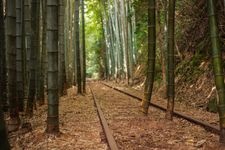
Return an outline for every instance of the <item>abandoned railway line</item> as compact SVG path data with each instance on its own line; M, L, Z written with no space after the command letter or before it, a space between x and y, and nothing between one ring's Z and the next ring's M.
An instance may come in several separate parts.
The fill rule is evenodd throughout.
M160 107L151 107L149 110L149 115L146 116L140 113L140 101L134 96L138 97L137 95L131 92L127 92L115 87L109 85L114 85L110 82L104 85L100 82L89 81L87 92L85 95L78 95L73 92L76 88L74 87L69 89L67 95L61 98L60 103L60 130L62 134L59 136L50 136L46 135L43 128L45 116L46 104L39 108L41 111L36 112L34 118L30 120L33 128L32 132L26 132L23 137L18 132L18 136L14 134L13 138L10 139L12 145L14 149L21 147L28 149L66 149L70 150L77 149L93 149L104 150L108 149L115 150L140 150L163 149L194 149L198 148L209 149L218 149L218 130L214 126L211 128L206 126L203 128L200 126L192 123L180 117L174 117L173 121L165 120L165 114ZM33 142L34 137L37 141Z
M200 126L206 129L207 131L212 132L216 134L219 134L220 130L218 126L211 125L211 124L192 117L193 116L189 116L180 112L174 111L174 115L177 117L184 119L192 123ZM142 101L142 98L139 97L128 92L122 90L116 87L110 85L104 82L100 82L101 84L106 86L114 90L124 94L131 97L136 100L141 101ZM151 102L151 104L150 105L160 110L165 111L166 111L166 107L165 109L164 107L157 104Z
M97 100L93 91L90 86L90 90L94 101L94 104L97 110L98 116L102 126L102 128L105 134L109 148L112 150L118 150L118 147L116 142L112 134L111 130L110 130L107 122L105 118L101 108L97 101Z
M149 116L145 116L139 112L140 107L138 103L141 101L141 98L135 95L104 82L95 82L93 83L89 83L90 91L99 119L107 141L107 144L111 150L124 149L150 149L154 147L157 148L180 148L183 141L179 139L181 137L174 137L175 145L166 143L168 142L170 143L171 134L178 131L184 134L195 134L195 139L202 138L197 135L199 131L204 133L198 134L200 135L205 134L205 138L212 136L215 137L219 134L219 127L212 125L211 124L194 118L185 114L175 111L176 121L169 122L164 119L162 119L163 113L166 109L158 104L152 103L150 104L156 109L150 110L151 112ZM155 134L160 134L156 136L157 141L152 137ZM160 121L162 123L169 127L164 127L164 125L160 125ZM167 134L168 130L175 130ZM158 136L165 136L161 140ZM195 142L196 145L199 145L199 142ZM147 124L139 124L142 122ZM163 141L159 145L159 141ZM183 146L185 148L189 147ZM153 126L153 129L150 127ZM200 143L202 142L200 139ZM194 144L191 146L195 146Z

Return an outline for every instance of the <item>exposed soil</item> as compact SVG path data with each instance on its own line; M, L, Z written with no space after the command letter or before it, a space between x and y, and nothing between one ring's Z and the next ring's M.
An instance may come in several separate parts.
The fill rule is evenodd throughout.
M109 123L109 127L113 130L115 138L118 144L120 149L135 149L139 150L154 149L185 149L183 150L192 149L219 149L218 136L214 134L210 133L206 131L202 128L198 126L192 124L182 119L175 118L173 122L165 120L165 115L163 112L153 108L149 109L149 116L143 116L139 111L139 102L125 95L111 89L105 86L98 84L94 85L94 91L98 100Z
M68 90L68 95L60 98L60 130L61 134L57 136L49 135L45 133L47 113L47 105L40 107L35 113L34 117L28 121L32 123L32 132L24 133L26 134L21 133L21 130L16 133L12 134L10 139L11 145L14 147L11 149L18 150L22 149L29 150L46 150L55 149L59 150L62 149L73 150L77 149L90 150L96 149L100 150L104 150L108 149L104 134L98 119L97 115L90 92L85 96L79 96L75 95L76 91L74 88Z
M212 113L205 110L197 107L193 107L193 106L187 103L187 99L185 102L181 101L179 101L175 99L175 111L181 112L185 114L193 117L200 120L205 121L213 125L219 125L219 118L217 113ZM122 83L108 82L108 84L109 84L116 87L120 89L128 92L143 98L143 93L144 93L142 88L137 89L126 86L123 84ZM156 91L158 92L153 92L152 101L153 102L162 106L165 107L167 106L167 100L162 95L161 91ZM203 96L201 92L198 93L196 93L196 97L197 96L201 95L202 98ZM191 92L190 89L188 92L187 89L186 88L186 93ZM194 101L194 99L189 100L192 101ZM185 96L184 97L185 99Z
M132 98L111 89L97 82L90 83L90 84L102 109L106 119L120 150L136 150L179 149L187 150L198 149L221 149L218 140L218 135L216 135L206 131L200 127L181 119L174 118L174 121L169 121L164 119L165 115L162 111L152 108L149 109L149 116L144 116L139 111L140 107L140 103ZM100 123L97 114L89 88L86 96L77 96L74 88L70 88L67 96L61 97L60 102L60 128L61 134L58 136L49 135L45 133L47 106L45 105L39 108L32 119L28 120L32 125L32 131L23 134L21 130L15 133L10 134L10 142L14 150L21 149L29 150L38 149L42 150L49 149L60 149L77 150L75 149L94 150L109 149ZM141 94L138 91L122 87L125 89ZM198 112L190 110L188 110L194 114ZM207 113L205 117L211 117ZM201 113L197 115L200 117Z

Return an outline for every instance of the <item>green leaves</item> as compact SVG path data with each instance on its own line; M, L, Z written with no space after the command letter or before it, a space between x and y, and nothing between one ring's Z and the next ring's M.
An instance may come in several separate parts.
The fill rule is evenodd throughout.
M85 20L86 22L86 41L87 59L87 74L90 76L92 74L99 72L99 61L101 45L102 36L103 36L102 28L101 15L101 11L100 2L95 0L87 0L86 10Z

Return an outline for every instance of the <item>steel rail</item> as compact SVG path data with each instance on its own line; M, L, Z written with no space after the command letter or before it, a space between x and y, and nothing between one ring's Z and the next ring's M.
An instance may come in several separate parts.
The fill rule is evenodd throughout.
M174 110L174 114L176 117L184 119L190 122L200 126L206 129L206 130L216 134L220 134L220 128L217 126L215 126L206 122L200 120L189 116L179 112L175 111ZM135 95L131 94L116 87L114 87L103 82L99 82L102 84L108 87L117 91L133 98L139 101L143 101L141 100L143 99ZM150 105L160 110L165 111L166 111L166 108L163 107L157 104L151 102Z
M97 110L98 116L102 126L104 133L105 133L108 145L111 150L118 150L118 147L116 142L112 134L112 132L109 127L100 106L97 101L93 91L90 86L89 86L94 102L94 104Z

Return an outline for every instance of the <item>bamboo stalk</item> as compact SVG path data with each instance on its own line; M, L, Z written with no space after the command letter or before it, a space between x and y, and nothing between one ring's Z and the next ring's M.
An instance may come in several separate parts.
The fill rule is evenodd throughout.
M10 150L10 146L8 140L7 134L7 130L5 124L3 111L2 111L4 106L6 102L6 68L5 51L6 53L5 44L5 35L4 22L3 5L3 0L0 0L0 77L1 75L0 82L0 134L1 140L0 145L0 149L5 150Z
M47 130L46 128L47 133L56 134L54 133L59 133L59 106L58 85L58 36L58 1L52 0L47 0L47 41L48 61L48 104L47 125Z
M86 47L85 43L86 45L85 38L85 13L84 9L85 9L84 7L85 3L84 5L84 0L82 0L82 5L81 3L82 9L82 44L83 60L83 79L82 77L83 81L83 89L82 89L85 94L86 92Z
M217 22L215 12L215 4L214 0L207 0L208 4L208 15L209 19L210 35L212 47L212 61L213 65L214 77L215 82L218 96L219 100L218 110L219 114L220 122L220 141L221 143L225 143L225 91L224 78L223 65L222 54L220 46L218 30Z
M22 4L21 0L17 0L16 3L16 36L16 50L17 48L16 55L16 61L17 79L17 94L19 109L19 111L23 111L24 109L24 87L23 76L24 78L23 71L23 61L22 43L22 13L21 8L22 10Z
M174 39L175 19L175 0L169 0L169 4L168 21L168 48L167 65L168 65L167 69L168 73L167 72L168 78L167 92L168 96L167 100L167 106L166 119L171 120L173 119L174 104L175 94L174 72L175 68L174 57Z
M144 98L142 102L142 111L144 114L148 114L148 110L150 103L152 94L154 79L155 66L155 62L156 40L156 19L155 8L156 4L155 0L151 0L149 1L148 18L149 16L148 21L148 63L146 79L145 84L144 94Z
M26 115L30 116L31 118L33 115L33 109L35 100L35 96L37 87L36 78L36 72L37 60L39 36L38 31L38 25L39 25L37 20L39 20L37 12L37 6L38 4L36 0L32 0L31 5L31 30L32 28L31 37L31 45L30 58L29 71L30 69L29 87L29 91L27 104Z
M81 57L80 52L81 54L80 49L80 36L79 32L80 32L79 28L80 30L79 25L79 14L80 2L79 0L75 0L75 37L76 35L75 42L76 40L75 44L76 43L75 47L76 57L77 65L74 67L77 67L77 92L78 94L82 94L82 83L81 79L82 81L81 72L81 60L80 55Z
M5 36L5 30L4 23L3 6L3 1L1 0L0 3L0 34L0 77L1 75L0 82L0 101L2 102L2 106L4 111L7 111L8 106L7 105L7 84L6 86L7 80L7 76L6 59L6 53Z
M16 82L16 38L16 4L15 0L8 0L6 4L7 10L6 15L7 13L6 20L6 39L7 59L7 63L8 85L8 99L10 106L10 117L12 122L18 125L19 125L19 118L18 103L16 95L17 95ZM15 129L11 129L14 130L18 129L17 128L16 126Z

